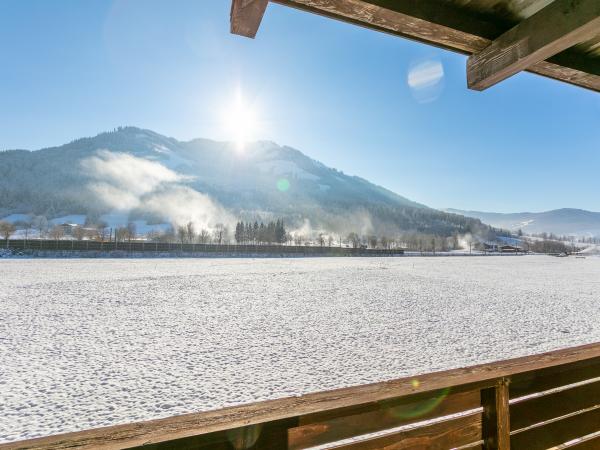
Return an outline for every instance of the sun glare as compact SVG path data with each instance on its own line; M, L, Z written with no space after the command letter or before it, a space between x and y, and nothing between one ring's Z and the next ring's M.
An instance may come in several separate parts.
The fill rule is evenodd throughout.
M235 142L237 151L243 151L247 143L256 139L259 128L258 116L254 108L247 104L244 100L241 90L238 89L236 96L233 102L224 112L224 122L227 134L231 140Z

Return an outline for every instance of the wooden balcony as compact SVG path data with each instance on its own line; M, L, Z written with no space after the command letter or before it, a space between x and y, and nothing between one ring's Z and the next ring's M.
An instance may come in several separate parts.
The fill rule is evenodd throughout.
M123 448L166 449L245 449L303 449L312 447L357 450L384 449L514 449L518 450L559 449L587 450L600 448L600 343L486 364L317 393L150 421L108 427L0 445L0 449L119 449Z

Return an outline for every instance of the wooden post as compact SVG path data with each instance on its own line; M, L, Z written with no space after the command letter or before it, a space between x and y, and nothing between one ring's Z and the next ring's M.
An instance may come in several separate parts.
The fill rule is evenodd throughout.
M483 448L486 450L510 450L510 427L509 404L509 379L503 377L494 387L482 390L481 395L481 402L483 409L482 436L484 443Z

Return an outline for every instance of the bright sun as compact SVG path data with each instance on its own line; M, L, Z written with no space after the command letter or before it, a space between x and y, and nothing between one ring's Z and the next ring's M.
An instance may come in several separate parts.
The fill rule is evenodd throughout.
M236 96L233 102L224 112L224 122L227 134L235 143L238 151L242 151L248 142L257 138L257 134L259 130L259 124L257 114L255 110L245 103L241 90L238 89Z

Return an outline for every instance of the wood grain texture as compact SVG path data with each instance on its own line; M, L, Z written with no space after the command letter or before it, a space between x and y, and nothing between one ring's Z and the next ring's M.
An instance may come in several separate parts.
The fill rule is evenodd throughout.
M393 433L379 437L353 443L330 447L334 449L355 450L403 450L448 449L468 445L481 439L481 413L420 427Z
M268 0L232 0L230 16L230 29L231 33L251 38L255 37L268 4Z
M284 450L288 448L288 429L298 424L296 419L289 419L282 421L278 421L212 433L159 443L128 448L132 450L251 450Z
M491 12L479 13L480 6L470 8L462 7L470 3L462 1L419 0L270 0L277 3L371 29L392 34L468 55L481 52L497 38L516 24L506 20L504 16L497 20L492 20L498 15ZM533 73L596 91L600 91L600 57L575 49L568 49L546 60L530 65L526 70ZM489 10L494 11L499 2L495 1L489 5Z
M483 90L535 64L559 53L596 35L600 29L600 3L596 0L556 0L503 34L482 51L469 57L467 64L467 84L470 89Z
M573 384L600 377L600 359L593 358L564 366L556 366L545 369L522 373L511 377L511 382L509 386L510 398L515 399L568 385Z
M330 443L352 437L388 429L421 421L475 409L480 406L480 394L479 390L451 393L447 389L431 395L423 396L409 396L393 403L385 402L364 405L351 411L345 410L339 410L338 416L322 418L322 420L309 416L300 419L300 426L289 430L289 449L300 449Z
M0 445L0 449L69 449L74 448L93 449L118 449L158 443L269 422L299 417L310 414L372 403L420 393L433 392L443 389L464 386L470 389L493 387L498 379L522 373L562 366L587 360L600 360L600 343L592 344L470 367L437 372L383 382L256 403L206 412L187 414L163 419L120 425L64 434Z
M583 385L539 397L526 400L511 405L510 423L512 430L518 430L535 424L566 415L595 406L600 406L600 381Z
M481 393L481 404L483 408L482 421L482 438L484 442L483 448L487 450L510 450L510 423L508 379L502 377L493 388L484 389Z
M600 408L588 411L537 427L528 429L517 433L511 436L511 448L514 450L545 450L550 448L587 435L595 432L600 431Z

